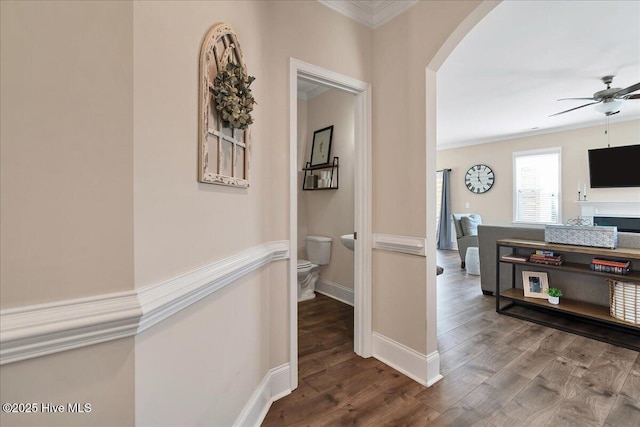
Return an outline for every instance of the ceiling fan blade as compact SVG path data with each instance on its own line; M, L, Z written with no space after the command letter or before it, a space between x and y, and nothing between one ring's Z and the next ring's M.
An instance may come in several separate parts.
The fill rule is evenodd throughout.
M637 94L633 95L628 95L622 98L626 99L624 100L635 99L640 99L640 94Z
M582 98L566 98L558 99L558 101L571 100L594 100L594 98L592 97L586 97Z
M640 82L637 83L619 91L614 94L615 97L619 97L640 90Z
M594 102L582 105L574 108L557 113L553 114L548 117L550 117L562 114L579 109L587 106L599 103L601 101L596 101L598 102Z

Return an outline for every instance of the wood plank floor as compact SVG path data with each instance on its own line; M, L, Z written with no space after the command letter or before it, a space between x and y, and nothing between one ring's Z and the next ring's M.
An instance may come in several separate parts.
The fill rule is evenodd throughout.
M445 268L445 273L438 277L438 339L443 379L428 389L422 386L373 358L363 359L353 354L353 311L351 307L321 295L299 305L299 387L292 394L273 403L262 426L432 426L640 426L640 356L637 352L497 314L493 297L482 295L478 276L471 276L459 268L458 252L442 251L437 262Z

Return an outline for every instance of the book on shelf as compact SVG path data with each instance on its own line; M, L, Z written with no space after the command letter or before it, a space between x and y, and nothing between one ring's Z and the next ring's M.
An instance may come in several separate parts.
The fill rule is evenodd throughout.
M614 267L626 268L630 268L630 261L626 260L617 259L599 258L593 258L592 260L592 264L607 266Z
M501 260L515 262L519 262L526 263L528 260L526 256L522 256L514 254L509 254L507 255L503 255L501 256Z
M545 250L536 250L535 253L537 255L548 256L552 257L554 256L554 252L553 251Z
M617 274L626 275L630 274L630 268L626 267L619 267L597 264L591 263L590 268L593 272L594 271L606 273L612 273Z
M546 251L545 250L546 254L540 254L541 251L537 251L529 256L529 261L533 263L543 264L550 265L562 265L563 259L561 255L552 255L548 253L551 251Z

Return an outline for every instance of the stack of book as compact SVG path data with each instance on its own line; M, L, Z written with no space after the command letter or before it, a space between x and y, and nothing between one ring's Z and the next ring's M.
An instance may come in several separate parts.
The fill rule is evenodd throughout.
M525 263L529 260L526 256L522 256L514 254L509 254L507 255L502 255L500 259L504 261L515 262Z
M599 258L593 258L590 267L591 270L601 272L618 274L627 275L630 273L630 261L624 260L615 259Z
M529 258L529 261L533 263L552 265L562 265L563 261L561 254L554 254L554 252L550 251L536 250L536 252L532 253Z

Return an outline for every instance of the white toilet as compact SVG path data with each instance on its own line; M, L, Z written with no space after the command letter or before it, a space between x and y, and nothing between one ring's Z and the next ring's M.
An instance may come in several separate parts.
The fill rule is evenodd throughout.
M299 259L297 264L298 282L298 302L315 298L315 284L319 277L319 270L320 266L329 264L330 260L332 238L324 236L307 236L305 239L307 256L308 260L303 259Z

